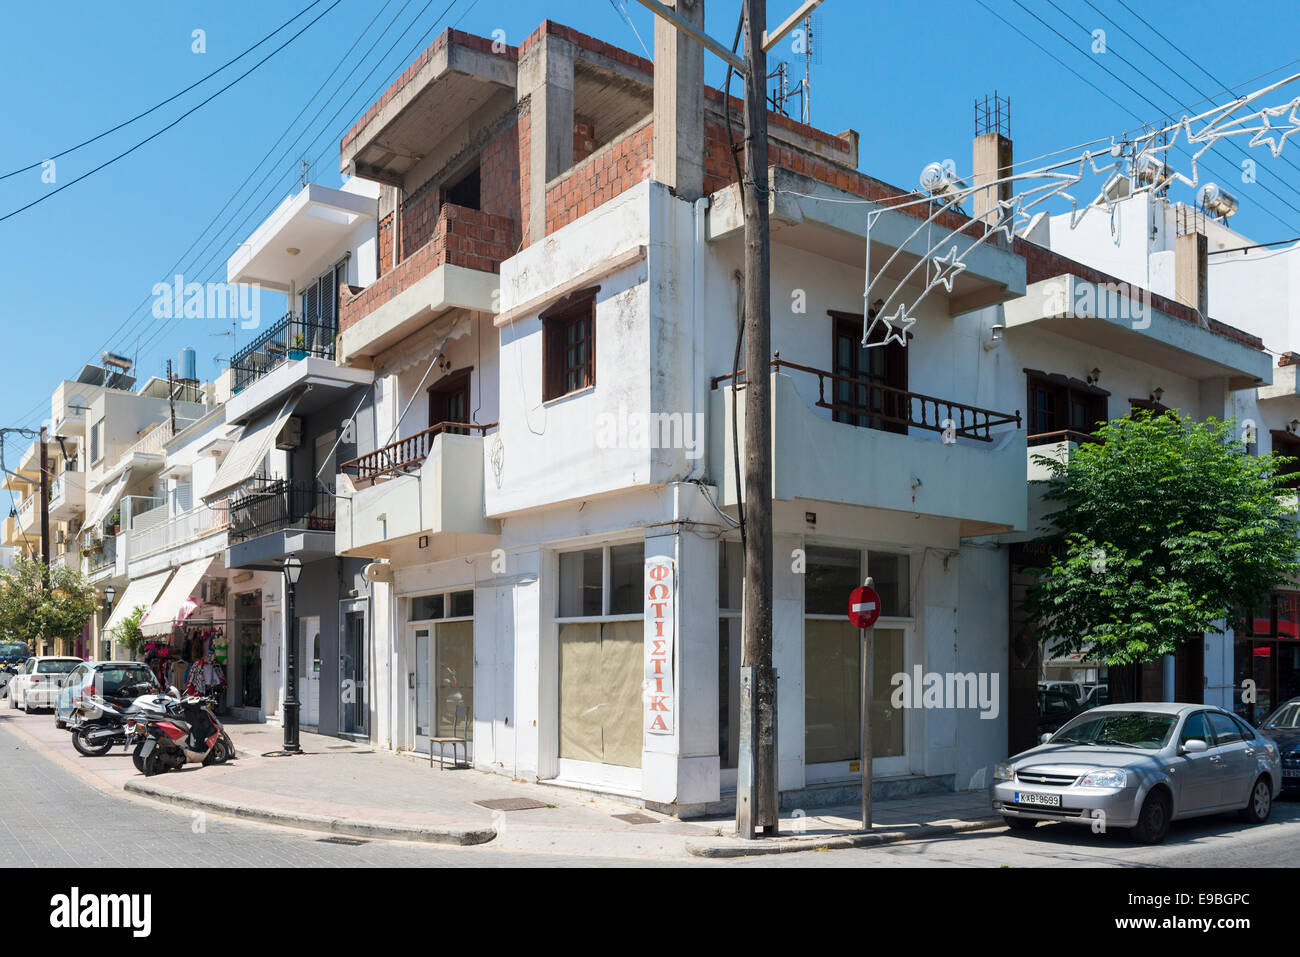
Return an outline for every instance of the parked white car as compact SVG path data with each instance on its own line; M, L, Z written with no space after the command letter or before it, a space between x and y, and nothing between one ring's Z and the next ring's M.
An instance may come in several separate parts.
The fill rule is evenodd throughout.
M13 676L7 686L10 708L21 708L29 714L39 708L51 709L55 707L59 689L65 677L83 662L78 657L38 656L27 659L17 675Z

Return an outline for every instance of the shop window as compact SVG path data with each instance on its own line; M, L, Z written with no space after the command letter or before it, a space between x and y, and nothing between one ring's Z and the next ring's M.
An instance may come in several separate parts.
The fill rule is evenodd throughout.
M409 620L413 622L474 617L473 590L456 591L416 596L411 599L410 614Z
M1071 437L1068 433L1079 435L1093 435L1100 423L1108 418L1108 392L1082 381L1061 375L1026 369L1027 381L1028 430L1031 445L1062 441Z
M450 737L459 734L472 741L473 723L473 688L474 666L473 621L440 623L437 627L435 646L436 702L436 737ZM472 596L472 592L461 593ZM458 710L461 716L457 722Z
M858 550L817 546L807 546L805 553L805 613L812 614L846 615L848 606L848 599L852 590L864 584L861 569L861 554Z
M804 648L805 668L805 761L810 764L850 761L860 758L860 702L861 632L845 620L811 618L805 620ZM904 671L904 634L903 630L876 627L873 634L872 751L874 758L894 757L904 754L904 712L893 707L890 700L893 692L892 677Z
M559 709L560 755L562 759L627 767L640 767L642 746L642 688L644 673L643 605L641 596L644 562L644 542L562 553L559 557L559 618L564 619L559 628Z
M543 337L543 400L548 401L595 386L595 354L594 347L595 325L595 294L599 286L570 295L542 313Z
M636 768L641 766L642 738L642 688L644 673L643 624L639 620L614 622L570 622L559 627L559 716L560 758L586 762Z
M905 553L894 553L872 550L868 552L867 573L873 580L874 587L881 597L881 617L911 617L910 557Z

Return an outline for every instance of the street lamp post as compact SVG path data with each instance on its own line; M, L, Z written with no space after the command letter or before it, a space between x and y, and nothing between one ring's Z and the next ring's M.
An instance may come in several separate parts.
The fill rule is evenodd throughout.
M295 593L302 569L302 562L294 553L284 559L283 568L286 590L286 680L287 684L284 703L283 742L283 751L289 754L302 753L299 741L299 716L300 704L298 699L297 680Z
M104 625L107 625L108 621L111 616L116 595L116 590L114 586L110 584L104 588ZM107 646L111 639L107 633L101 629L100 638L100 651L107 651ZM111 654L105 657L112 658Z

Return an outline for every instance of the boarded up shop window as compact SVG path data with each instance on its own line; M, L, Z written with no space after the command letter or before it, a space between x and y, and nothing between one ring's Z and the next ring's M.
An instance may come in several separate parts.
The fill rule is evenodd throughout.
M638 586L644 562L644 544L632 544L560 554L559 649L559 756L563 759L635 768L640 767L642 748L642 685L644 673L644 626Z

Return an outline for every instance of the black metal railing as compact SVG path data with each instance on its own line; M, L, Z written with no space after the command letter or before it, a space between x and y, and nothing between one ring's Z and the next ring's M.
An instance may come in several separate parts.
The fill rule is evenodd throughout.
M335 355L335 339L338 331L336 323L311 322L296 314L289 313L251 343L239 351L232 360L233 388L236 393L250 385L285 362L310 356L333 359Z
M1069 442L1077 444L1101 444L1103 440L1094 435L1077 430L1064 429L1048 432L1032 434L1027 437L1028 446L1033 447L1064 442Z
M339 471L351 474L361 481L372 481L387 475L402 475L419 468L431 452L435 437L444 434L469 435L473 434L486 435L488 431L497 428L497 423L480 424L452 422L442 422L373 451L339 464Z
M987 442L993 442L992 430L1004 426L1021 427L1021 413L1006 413L889 386L867 378L843 375L783 360L777 352L770 365L773 371L790 370L816 376L818 380L818 399L815 406L829 410L848 424L885 430L892 426L902 431L913 428L943 433L949 432L958 437ZM714 377L710 385L713 389L735 377L743 387L745 380L745 369L735 375L729 374Z
M333 531L335 527L335 499L332 491L317 483L260 476L251 480L231 495L229 507L229 542L238 543L288 529Z

